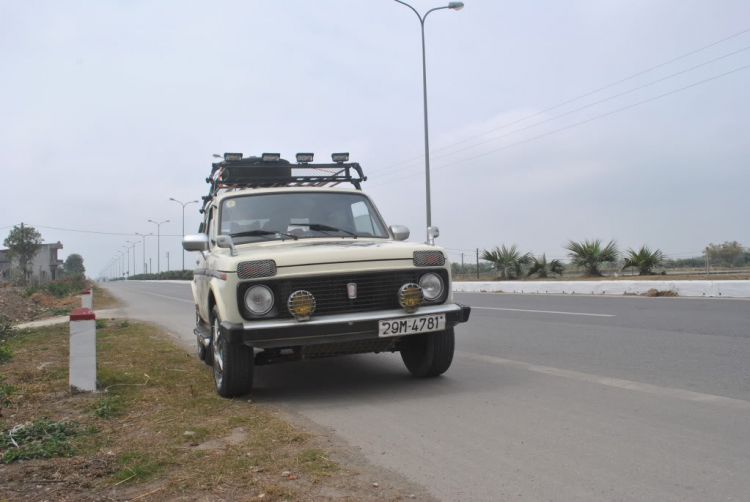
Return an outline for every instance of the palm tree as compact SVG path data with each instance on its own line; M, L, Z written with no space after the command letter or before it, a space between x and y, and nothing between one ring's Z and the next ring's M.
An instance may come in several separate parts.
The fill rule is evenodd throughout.
M604 263L617 261L619 253L614 239L604 246L601 239L595 239L590 241L587 239L581 242L575 242L571 240L565 247L569 251L569 255L571 259L571 264L584 268L586 276L600 277L602 274L599 267Z
M531 253L522 254L514 243L509 249L504 245L497 247L490 251L484 250L481 258L486 261L491 262L494 270L498 272L500 280L512 280L521 277L522 273L522 267L531 263Z
M639 275L654 275L653 269L659 266L662 262L664 258L663 254L659 249L652 251L648 246L644 245L637 252L631 248L627 250L627 254L625 258L622 270L626 268L633 267L637 268L639 272Z
M543 254L541 258L533 257L531 258L532 262L527 274L527 278L537 273L538 278L547 278L551 274L562 274L564 267L560 260L554 259L547 263L546 254Z

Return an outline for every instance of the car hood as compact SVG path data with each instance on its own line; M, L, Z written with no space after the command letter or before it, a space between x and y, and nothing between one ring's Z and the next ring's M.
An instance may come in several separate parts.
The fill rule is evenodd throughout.
M301 239L297 241L276 241L235 245L239 256L231 257L228 250L221 250L220 268L227 271L236 270L236 265L241 262L256 260L274 260L278 267L306 265L317 265L352 262L384 261L413 260L413 251L444 251L438 247L417 243L381 239L323 238Z

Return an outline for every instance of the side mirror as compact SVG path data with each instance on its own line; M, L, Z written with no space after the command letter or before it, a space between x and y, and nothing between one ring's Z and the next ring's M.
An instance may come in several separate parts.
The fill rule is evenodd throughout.
M231 236L224 234L217 236L217 240L216 242L218 247L223 248L231 248L231 256L237 256L237 252L234 246L234 244Z
M392 234L394 239L398 241L403 241L409 238L410 234L408 227L401 225L394 225L389 227L389 229Z
M192 235L187 235L183 238L183 242L182 242L184 250L189 251L198 251L200 252L207 251L209 246L208 237L206 234L194 234Z
M431 226L427 228L428 240L428 244L431 245L435 246L435 238L439 237L440 231L439 233L439 228L434 226Z

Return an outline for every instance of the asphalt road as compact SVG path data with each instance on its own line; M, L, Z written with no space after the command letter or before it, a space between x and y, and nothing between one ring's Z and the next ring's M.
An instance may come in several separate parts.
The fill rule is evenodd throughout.
M487 294L456 294L457 301L474 306L471 321L457 330L457 356L450 370L441 378L426 380L410 378L398 355L368 355L258 368L253 398L300 414L341 436L374 463L402 473L446 501L549 500L601 501L606 500L701 501L750 500L750 300ZM130 316L158 323L193 347L193 305L187 285L131 282L106 285L129 305Z

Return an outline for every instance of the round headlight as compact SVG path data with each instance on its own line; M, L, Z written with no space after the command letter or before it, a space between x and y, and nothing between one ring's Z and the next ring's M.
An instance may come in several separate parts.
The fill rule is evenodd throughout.
M419 285L422 289L423 294L426 300L435 300L441 296L444 288L442 279L439 275L432 273L427 273L420 278Z
M272 309L274 302L274 295L269 287L262 285L257 285L248 289L244 297L245 305L250 312L256 315L264 315Z

